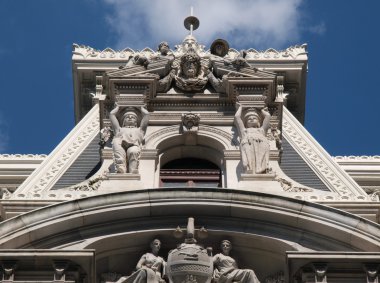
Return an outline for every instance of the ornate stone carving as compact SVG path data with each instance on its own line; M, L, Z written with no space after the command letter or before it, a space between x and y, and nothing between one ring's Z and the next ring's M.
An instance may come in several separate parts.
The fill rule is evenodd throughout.
M174 77L176 86L182 90L187 91L201 91L205 86L208 80L207 76L205 72L204 68L202 68L201 59L194 49L190 47L183 55L180 59L179 66Z
M13 260L5 260L1 262L2 268L2 282L13 282L15 273L15 270L17 266L17 262Z
M54 278L53 282L65 282L65 272L68 267L68 262L66 261L55 261L53 262L54 272Z
M327 278L326 274L328 266L326 265L328 264L320 263L314 263L313 266L315 274L315 282L327 283Z
M185 132L194 132L198 131L200 118L200 114L188 113L184 114L182 114L182 131Z
M176 59L172 62L171 69L168 75L164 76L162 79L158 80L157 86L158 92L165 92L169 90L174 79L176 87L185 92L200 92L205 88L208 80L217 92L225 92L224 78L221 79L214 76L210 68L211 67L210 54L206 55L203 50L203 46L199 45L195 38L189 34L180 46L176 46L177 50L175 54ZM164 55L166 51L164 47ZM219 57L213 55L211 57Z
M237 71L240 71L240 69L246 67L250 67L250 66L245 58L247 54L248 53L244 50L243 50L239 52L239 55L235 58L231 60L226 60L224 61L226 65L227 65L231 64Z
M114 135L113 131L111 127L110 127L107 126L102 129L101 128L100 135L100 145L103 149L106 145L110 146L110 144Z
M253 270L247 269L239 269L236 262L233 258L229 256L232 246L231 242L227 240L223 240L221 243L221 247L222 253L216 254L213 258L214 269L215 267L213 278L214 282L219 283L235 282L246 283L260 283Z
M240 146L244 171L245 173L252 174L257 174L266 173L268 169L269 157L269 150L270 150L268 138L266 137L270 124L270 115L266 108L261 109L260 112L255 108L250 108L245 111L244 116L244 123L242 119L243 109L240 105L236 113L234 122L236 127L237 127L240 139Z
M138 173L138 169L141 150L142 143L145 135L149 120L149 112L143 107L139 108L143 117L138 128L138 114L135 108L128 107L122 110L118 105L111 111L109 116L112 124L115 135L112 142L114 157L114 161L117 173ZM121 125L117 116L117 115L121 116Z
M293 183L283 178L275 178L275 180L279 182L284 191L289 192L314 192L312 191L314 190L310 189L296 186L295 187Z
M163 277L163 273L165 270L166 261L158 255L158 253L161 247L161 240L156 239L151 242L150 246L152 251L143 255L138 262L136 266L136 271L129 276L125 276L120 278L116 283L165 283Z
M206 249L196 244L194 224L194 219L189 217L185 242L181 244L175 249L169 252L167 266L167 273L170 283L211 283L213 268L211 254L213 249L209 248ZM179 227L174 232L174 237L181 237L183 233ZM207 230L204 227L201 234L207 234Z
M363 266L367 276L367 283L379 283L378 272L379 274L379 269L380 265L375 263L366 263L368 264L364 264L364 266Z
M167 56L170 50L169 45L167 42L164 41L162 42L158 45L158 50L161 56Z
M7 199L11 198L12 194L7 188L0 188L0 199Z
M284 50L276 50L272 48L263 51L252 49L252 48L247 50L245 59L250 60L264 60L279 59L291 61L299 57L307 55L307 44L302 44L289 47ZM103 50L98 50L91 47L73 43L73 55L82 58L101 59L105 60L114 59L128 59L129 57L138 52L130 48L126 48L121 50L114 50L110 48L107 48ZM188 36L186 41L193 44L191 45L200 52L204 52L204 46L197 43ZM240 53L234 49L228 49L227 57L236 58ZM177 50L173 53L176 57L184 51L183 45L176 45ZM152 56L154 56L154 51L149 52L149 48L145 48L143 51L148 59ZM211 50L211 53L216 55L215 51Z
M103 173L93 177L80 183L69 187L68 190L73 191L97 191L103 181L107 179L106 172L103 172Z

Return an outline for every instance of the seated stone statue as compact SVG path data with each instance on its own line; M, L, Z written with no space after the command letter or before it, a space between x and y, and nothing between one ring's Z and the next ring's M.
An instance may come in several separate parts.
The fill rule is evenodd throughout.
M221 245L222 253L217 254L213 257L214 271L213 280L214 282L223 283L239 282L244 283L260 283L253 270L247 269L239 269L236 262L233 258L229 256L229 254L232 248L231 242L227 240L222 240Z
M246 173L257 174L266 173L268 166L270 145L269 147L269 142L266 136L268 130L270 126L270 115L266 108L260 110L260 114L254 107L247 110L244 116L244 124L241 117L242 113L242 107L240 106L235 115L235 124L238 130L240 138L240 144L243 167ZM264 117L261 124L261 115Z
M143 255L138 262L136 266L136 271L129 276L125 277L121 277L116 283L166 283L163 279L163 273L165 269L165 263L164 259L158 256L158 253L161 247L161 240L156 239L151 242L150 246L152 251Z
M134 108L127 108L122 117L122 124L120 127L119 121L116 115L120 111L119 106L117 106L111 111L109 116L113 127L115 137L112 142L114 156L115 166L118 173L138 173L138 169L141 147L145 135L149 120L149 112L143 107L141 107L141 113L144 115L138 128L138 116Z

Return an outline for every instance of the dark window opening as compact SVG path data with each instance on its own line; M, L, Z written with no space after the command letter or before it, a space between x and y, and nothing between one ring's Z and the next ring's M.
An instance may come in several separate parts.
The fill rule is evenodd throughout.
M169 162L162 167L160 171L160 187L179 187L177 186L186 187L221 187L221 171L219 167L213 163L203 159L193 158L184 158L175 160Z

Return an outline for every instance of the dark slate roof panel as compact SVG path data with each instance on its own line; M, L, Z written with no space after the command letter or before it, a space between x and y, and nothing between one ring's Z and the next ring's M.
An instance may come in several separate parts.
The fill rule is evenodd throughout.
M297 182L303 185L310 187L314 189L325 191L330 191L326 185L322 181L309 166L302 158L293 148L285 138L283 138L283 144L282 142L283 150L280 166L284 173L292 179Z

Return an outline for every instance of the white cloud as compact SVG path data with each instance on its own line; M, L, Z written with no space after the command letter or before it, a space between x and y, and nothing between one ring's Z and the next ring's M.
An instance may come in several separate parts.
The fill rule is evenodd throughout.
M324 34L326 31L326 24L323 22L319 23L319 24L309 27L309 31L312 33L314 33L320 35Z
M200 27L194 33L199 42L208 46L215 38L222 38L227 40L231 46L238 49L252 47L259 49L265 49L270 47L283 48L290 44L298 43L300 32L300 7L303 0L191 0L104 0L112 9L113 13L108 15L107 20L113 33L114 31L118 38L116 47L120 49L128 46L132 48L155 47L162 40L168 41L171 45L180 43L188 33L183 25L183 21L190 13L190 6L194 6L194 15L200 19Z

